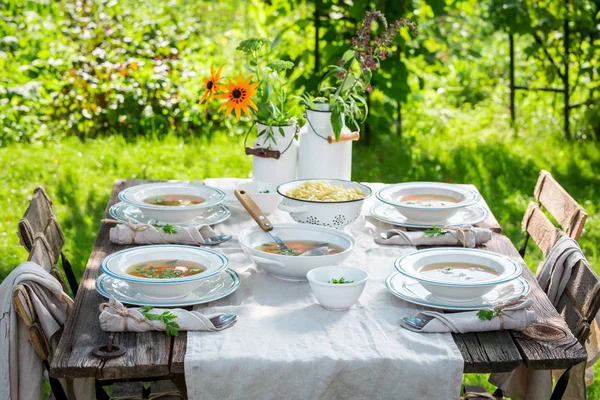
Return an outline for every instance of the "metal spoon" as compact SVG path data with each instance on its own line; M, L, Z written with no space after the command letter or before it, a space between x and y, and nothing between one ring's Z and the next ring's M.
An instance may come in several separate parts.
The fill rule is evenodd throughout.
M217 316L210 319L210 321L214 326L217 329L224 327L224 326L233 324L237 319L237 315L235 314L224 314Z
M273 232L273 226L266 216L249 195L245 189L236 189L234 193L236 197L242 205L257 223L261 229L270 235L272 239L276 242L286 255L293 255L293 251Z
M208 238L205 239L205 243L203 244L210 246L215 246L225 242L231 239L232 239L232 235L227 234L225 235L220 235Z
M425 327L425 326L429 321L426 320L422 318L414 317L404 317L403 316L402 321L408 325L413 327L416 329L421 329Z

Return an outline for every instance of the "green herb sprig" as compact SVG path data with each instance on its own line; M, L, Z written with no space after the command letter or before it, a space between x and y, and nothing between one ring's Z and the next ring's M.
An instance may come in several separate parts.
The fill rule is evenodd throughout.
M429 238L434 238L440 236L446 235L448 232L439 227L435 226L434 226L430 229L428 229L424 231L423 236Z
M332 279L328 281L328 283L337 284L347 284L354 283L354 280L346 280L344 279L346 278L342 277L339 279L332 278Z
M155 223L151 225L168 234L175 234L178 232L177 231L174 226L169 224L161 225L157 223Z
M154 308L151 306L144 306L139 309L142 315L149 320L154 321L160 321L165 324L166 334L174 337L178 336L178 328L180 327L178 323L174 321L177 317L176 315L169 311L165 311L161 314L152 314L148 312Z
M480 310L479 310L477 314L478 318L482 321L489 321L503 313L502 312L502 310L482 309Z

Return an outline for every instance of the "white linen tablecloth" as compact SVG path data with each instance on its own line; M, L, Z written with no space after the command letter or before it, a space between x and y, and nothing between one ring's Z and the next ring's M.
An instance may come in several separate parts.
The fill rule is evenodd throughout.
M236 239L240 231L255 224L241 207L232 207L232 218L214 227L217 232L234 234L234 239L215 248L229 257L230 265L241 276L241 286L235 293L223 299L195 308L205 313L236 313L239 321L235 327L218 333L188 332L187 347L184 365L189 399L455 399L459 397L463 371L463 359L450 334L424 334L412 332L400 327L400 317L413 315L418 307L397 298L386 290L384 280L394 270L393 261L399 256L416 249L407 247L379 246L374 241L372 236L391 227L368 216L376 200L374 195L365 202L360 219L344 229L356 238L357 247L343 265L358 267L369 272L369 280L359 302L348 311L338 312L325 310L315 301L307 282L289 282L277 279L251 262L242 251ZM242 179L207 179L206 184L226 190L234 190ZM268 218L273 222L293 222L289 215L278 210ZM382 184L368 184L375 192Z

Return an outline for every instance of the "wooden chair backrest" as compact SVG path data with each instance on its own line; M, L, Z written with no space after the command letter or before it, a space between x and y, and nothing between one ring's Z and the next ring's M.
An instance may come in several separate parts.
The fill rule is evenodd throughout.
M600 279L594 271L584 262L579 262L574 268L564 291L556 307L560 315L564 318L573 334L583 345L590 334L590 325L593 321L600 308ZM560 229L556 228L549 218L543 213L538 204L531 202L526 212L523 227L546 256L560 237L567 234Z
M29 260L34 261L32 258L36 257L40 258L41 265L59 281L67 292L67 287L62 275L57 267L60 258L62 257L62 262L63 268L69 282L72 293L76 295L77 287L77 281L69 264L62 253L62 250L65 243L65 238L58 222L53 212L52 203L43 187L40 186L34 190L34 195L24 215L18 223L18 232L21 244L30 252ZM43 246L35 246L36 241L40 241ZM43 253L38 254L34 254L34 250L40 252L43 247ZM45 259L49 257L49 262Z
M560 225L563 231L573 239L578 240L581 235L588 216L586 212L552 176L547 170L541 170L534 192L535 199L553 216Z

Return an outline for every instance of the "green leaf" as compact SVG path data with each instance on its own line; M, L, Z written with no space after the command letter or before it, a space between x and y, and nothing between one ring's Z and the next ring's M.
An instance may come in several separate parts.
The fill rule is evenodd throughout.
M423 236L429 238L434 238L440 236L446 235L448 232L443 230L439 227L438 226L434 226L430 229L428 229L423 232Z
M178 323L174 321L177 317L176 315L169 311L165 311L161 314L152 314L148 312L154 308L151 306L144 306L140 308L140 313L146 318L151 321L160 321L164 323L165 327L165 331L168 336L178 336L178 331L176 330L180 327Z
M345 63L352 59L355 55L355 54L354 50L349 49L343 54L342 59L344 63Z
M478 318L482 321L489 321L495 316L495 312L493 310L487 309L480 309L477 314Z
M331 116L331 121L336 141L338 141L340 136L343 125L342 115L338 106L333 108Z

